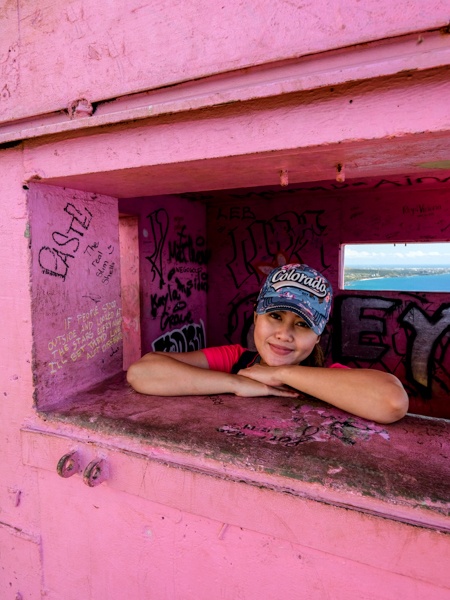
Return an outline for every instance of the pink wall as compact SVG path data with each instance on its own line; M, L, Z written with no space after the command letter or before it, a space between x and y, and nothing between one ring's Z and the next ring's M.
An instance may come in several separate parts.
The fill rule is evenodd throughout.
M39 597L42 577L39 504L36 472L23 465L21 457L21 439L20 430L25 420L33 413L32 344L31 307L29 288L29 233L26 203L26 193L19 183L23 174L20 148L1 151L2 184L1 223L0 235L6 258L2 264L2 286L1 299L3 332L0 338L1 367L0 438L0 529L0 585L1 595L7 598L22 589L25 598Z
M219 6L205 0L179 4L163 0L154 5L138 1L113 3L103 0L94 6L80 0L64 4L49 5L41 1L30 4L22 1L7 3L1 10L0 70L2 85L0 100L0 120L6 122L34 115L67 109L78 98L86 98L92 103L126 94L145 91L180 82L269 62L284 60L413 32L437 29L448 24L447 4L439 0L429 1L425 12L421 0L403 0L393 4L387 0L367 0L362 4L323 1L311 3L307 7L278 0L266 0L255 7L239 0L233 0Z
M123 367L126 371L130 365L141 357L142 353L141 340L140 288L139 269L139 223L137 217L127 216L119 216L120 271L121 281L122 324L123 334Z
M448 173L449 128L448 81L449 47L447 3L410 1L288 3L277 1L258 3L258 11L238 0L226 4L110 2L28 3L18 0L0 8L0 143L2 263L0 361L0 598L7 600L64 599L121 600L125 597L252 599L266 596L316 599L358 597L423 600L448 599L449 524L447 506L423 495L419 505L404 511L402 498L377 502L361 489L334 492L343 454L332 455L324 477L312 485L286 474L279 446L269 449L277 467L269 475L257 460L248 464L248 453L214 455L208 438L200 449L186 432L176 444L170 422L158 438L153 418L157 407L170 416L185 416L194 433L203 421L197 406L205 406L211 419L221 407L221 399L159 400L149 408L149 399L104 383L80 406L70 394L122 368L121 345L67 359L68 350L52 341L63 334L65 319L88 313L93 304L119 302L117 281L109 293L84 249L101 240L118 251L116 198L159 197L152 210L172 223L165 241L200 250L205 230L203 207L185 197L164 204L161 195L278 185L280 169L288 169L291 184L336 179L336 163L345 162L347 178L403 176L404 191L385 183L367 195L355 191L352 199L305 190L305 205L294 206L279 195L235 198L209 208L220 272L212 255L207 275L211 290L224 273L226 298L215 297L214 310L224 321L208 326L212 336L227 336L234 295L239 319L233 337L241 330L243 292L253 295L258 278L252 269L277 259L277 243L289 231L309 260L319 260L334 280L337 275L335 247L349 231L344 221L337 227L340 205L364 233L401 235L392 225L403 207L411 208L408 177ZM447 422L415 419L402 422L401 452L413 450L411 472L403 473L401 461L384 461L378 446L369 470L386 487L390 470L415 491L420 485L430 452L436 457L442 490L450 479L442 434ZM159 252L163 222L141 248L141 256L161 259L164 284L148 294L159 275L149 259L143 262L143 321L151 311L151 293L157 293L157 328L150 334L164 340L170 330L160 323L166 296L170 300L168 261L172 259L182 291L205 275L202 265ZM443 372L448 366L444 336L434 348L445 298L397 298L410 316L424 324L424 352L430 345ZM442 206L424 218L405 210L398 226L435 240L441 217L447 223L448 196L442 194L433 206ZM197 335L186 328L208 322L203 288L180 301L195 299L191 323L179 322L171 343L183 343ZM36 412L35 397L47 407L70 399L83 424L62 414L45 416ZM83 484L83 471L93 459L106 461L107 481L93 488ZM400 329L397 372L404 370L412 390L416 388L407 369L412 327ZM77 450L82 470L66 480L56 475L56 465L62 456ZM69 203L94 219L71 242ZM53 276L38 266L41 247L63 249L53 266ZM386 324L389 345L400 313L383 314L390 295L375 314ZM433 329L419 311L425 307L426 314L438 317ZM63 368L49 372L55 350ZM137 423L144 414L150 421L143 434ZM280 211L291 211L293 220L279 222ZM254 249L253 230L267 245ZM86 318L88 332L102 324ZM348 295L348 303L358 302L358 294ZM101 410L117 416L108 422ZM89 412L97 402L101 415ZM396 190L381 199L381 190ZM70 245L71 257L60 258Z
M68 395L89 387L122 370L123 359L121 302L120 297L120 263L117 200L102 196L32 184L29 193L31 228L32 273L32 310L38 318L34 318L34 373L37 381L36 392L37 405L42 409L63 403Z

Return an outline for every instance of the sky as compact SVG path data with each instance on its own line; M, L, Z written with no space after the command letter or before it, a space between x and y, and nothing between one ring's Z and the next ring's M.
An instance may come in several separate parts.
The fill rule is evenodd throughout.
M445 266L450 267L450 242L445 243L411 243L406 244L402 243L392 244L346 244L344 248L344 263L345 267L370 266L376 267L389 266Z

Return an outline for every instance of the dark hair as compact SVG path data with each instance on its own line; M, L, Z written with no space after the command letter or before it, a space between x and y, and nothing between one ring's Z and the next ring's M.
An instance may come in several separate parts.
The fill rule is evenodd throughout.
M301 365L306 366L319 367L323 367L325 363L324 353L319 343L316 343L314 348L310 355L303 361L302 361Z

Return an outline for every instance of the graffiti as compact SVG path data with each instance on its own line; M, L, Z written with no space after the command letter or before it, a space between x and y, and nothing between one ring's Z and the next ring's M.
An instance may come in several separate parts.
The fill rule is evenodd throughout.
M64 332L51 338L46 345L51 357L47 362L51 374L55 374L68 363L92 359L99 352L103 353L109 350L112 352L111 356L117 352L119 348L115 348L122 338L122 321L121 308L117 306L116 300L96 306L85 312L80 312L73 316L67 316L64 320Z
M173 330L155 340L152 344L152 351L169 352L187 352L201 349L206 347L205 338L205 330L203 321L201 319L199 324L193 324L185 326L183 328Z
M403 214L415 217L416 216L426 216L433 215L436 211L440 211L443 208L441 204L437 205L431 205L431 206L421 203L423 204L417 204L413 206L404 205L402 208L402 212Z
M222 219L230 220L239 220L256 219L256 216L252 210L249 206L234 206L226 208L221 206L219 206L217 210L216 219L218 222Z
M150 248L151 255L144 257L150 262L153 281L157 278L159 289L148 294L149 313L153 320L158 320L158 335L174 328L177 333L174 338L175 342L170 341L170 336L164 335L159 338L158 344L165 347L172 343L184 345L177 336L180 331L187 332L186 344L193 335L191 326L195 328L194 322L192 298L196 292L208 292L208 275L204 267L210 258L210 251L206 247L206 240L201 234L194 237L187 232L180 216L173 217L173 226L169 228L170 223L167 211L163 209L158 209L148 215L152 234L145 242L145 249ZM169 230L175 234L175 240L167 239Z
M358 417L351 416L338 409L325 409L304 405L292 409L293 416L289 419L268 419L264 417L256 422L240 424L229 424L219 427L217 431L230 437L239 438L252 438L258 441L274 445L279 445L289 448L295 448L303 444L313 442L328 442L334 440L338 440L344 444L352 446L362 441L368 441L373 435L377 435L389 441L389 433L379 425Z
M333 321L333 332L334 356L336 360L347 363L352 361L358 364L366 362L371 366L377 366L389 371L387 365L383 362L387 353L398 357L405 370L407 378L424 397L430 397L432 385L437 369L445 373L445 353L447 346L442 346L443 339L450 330L450 304L444 304L431 317L413 301L406 304L401 300L375 297L348 296L342 295L336 298ZM400 335L404 335L406 347L404 351L400 351L398 340ZM442 377L440 384L445 390L447 387ZM391 331L395 325L394 331L388 332L389 322Z
M409 327L412 331L411 340L408 350L409 356L408 364L410 365L409 371L412 379L425 388L430 388L430 384L435 354L435 348L446 332L450 331L450 305L444 305L430 317L421 309L416 305L411 303L400 317L399 321Z
M158 275L159 281L159 287L161 290L164 284L163 271L163 251L168 230L169 220L166 210L162 209L158 209L147 216L149 220L152 235L149 240L145 242L146 250L147 252L149 245L151 254L145 257L150 263L154 282Z
M152 317L156 319L159 315L159 323L161 331L165 331L169 327L174 327L188 323L192 323L193 319L191 311L184 312L187 308L187 303L182 297L178 290L168 284L167 292L160 294L155 293L150 295L150 312Z
M64 210L71 218L69 226L64 234L55 230L52 234L53 243L59 248L44 246L39 250L38 261L43 273L54 277L58 277L65 281L70 265L68 258L74 259L80 245L80 239L89 228L93 215L85 206L82 213L73 203L67 203Z
M341 183L333 182L321 182L320 185L306 186L293 186L287 189L261 190L250 190L230 192L226 196L229 198L235 199L241 202L251 200L266 200L264 201L276 200L283 196L297 195L301 192L324 192L356 189L378 189L384 187L393 187L395 188L419 186L429 183L436 184L448 184L450 181L450 177L440 178L436 176L427 176L414 178L410 176L405 176L394 179L387 179L359 181L349 181ZM191 192L180 195L188 200L217 200L217 195Z
M326 228L320 224L320 218L324 211L305 211L301 213L290 211L278 215L268 220L253 220L245 230L244 235L240 231L238 236L235 229L228 232L231 241L233 256L226 266L231 274L236 288L239 289L251 276L255 276L259 285L264 274L256 268L258 264L271 263L281 252L285 255L288 262L303 262L301 254L313 238L320 237Z
M188 309L187 299L191 296L193 290L206 292L208 288L208 277L206 272L201 272L195 271L193 277L184 282L180 281L175 275L177 268L172 268L169 273L168 278L169 283L166 287L166 291L162 293L156 293L150 294L150 312L152 317L156 319L159 315L159 322L160 330L164 331L169 327L176 327L180 325L193 323L192 311Z
M84 253L87 253L93 259L91 263L96 270L95 275L100 278L103 284L108 284L115 270L115 262L109 260L104 258L105 251L102 252L99 248L99 242L95 242L85 248ZM114 250L113 246L109 245L108 248L108 254L112 254Z
M340 305L340 314L337 320L338 324L334 330L336 337L340 338L339 353L341 357L350 357L372 362L380 361L390 348L389 344L383 341L386 335L386 323L385 319L401 302L374 297L340 297L336 300ZM354 327L355 316L359 326ZM381 313L383 317L378 317L375 313Z
M200 269L176 267L170 270L168 276L168 281L171 281L175 275L174 281L177 287L177 290L189 297L193 290L206 292L208 289L208 274ZM175 274L180 272L184 273L188 272L193 274L192 278L183 283Z
M168 243L169 251L169 262L175 261L178 263L192 263L200 265L206 265L210 257L210 250L206 249L206 239L202 236L197 236L194 242L191 236L185 233L186 227L184 224L181 229L177 234L177 240Z
M304 262L303 254L311 250L311 241L319 258L314 264L321 263L323 272L327 269L323 255L323 238L326 228L320 221L324 211L308 211L299 212L289 211L281 213L267 220L255 219L242 229L232 228L227 232L231 242L232 258L226 263L238 293L231 301L227 324L226 339L231 343L236 331L240 332L240 343L248 347L253 320L253 307L261 283L270 270L276 266L293 262ZM255 280L254 291L248 294L246 285L253 276ZM242 211L241 217L249 211Z

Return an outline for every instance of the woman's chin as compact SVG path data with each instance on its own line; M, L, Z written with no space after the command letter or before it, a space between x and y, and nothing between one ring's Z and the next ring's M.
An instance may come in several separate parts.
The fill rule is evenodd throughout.
M292 357L284 356L286 357L269 355L265 357L262 356L261 364L272 367L277 367L298 364L298 362Z

